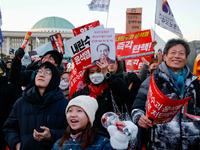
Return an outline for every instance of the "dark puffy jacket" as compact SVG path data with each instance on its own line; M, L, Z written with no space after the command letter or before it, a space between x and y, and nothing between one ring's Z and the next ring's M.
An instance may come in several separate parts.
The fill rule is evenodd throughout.
M99 106L95 116L94 125L102 132L107 134L107 130L102 126L101 122L101 118L103 114L110 111L114 112L113 105L112 106L111 92L110 92L112 89L112 93L115 100L119 108L120 109L124 104L128 102L131 97L131 94L126 84L119 76L112 74L111 75L106 81L108 83L109 87L103 91L102 95L97 97L98 106ZM90 95L89 89L90 88L86 87L85 88L78 91L73 94L72 97L73 98L80 95Z
M11 83L6 76L1 76L0 79L0 112L0 145L0 149L5 149L6 144L5 142L5 138L2 130L3 126L3 125L8 117L16 100L21 97L22 93L21 87L19 86L17 86Z
M111 73L114 74L120 77L127 85L129 88L130 82L133 82L132 86L130 90L131 94L131 97L127 103L127 107L130 115L131 111L131 109L136 96L138 91L140 87L141 82L140 80L134 72L127 74L124 70L124 62L122 61L117 61L118 67L117 71ZM123 107L123 110L126 111L126 107Z
M24 92L22 97L15 103L11 113L4 125L3 130L6 138L5 138L11 150L15 150L15 145L19 142L21 142L20 150L50 150L55 142L60 138L61 138L68 124L66 120L65 110L68 103L68 100L64 98L64 96L60 88L57 88L41 97L37 91L35 86L31 87L30 84ZM45 130L40 129L40 126L45 126L49 128L51 133L51 141L45 141L39 142L33 139L33 131L35 128L38 132L42 132Z
M183 107L176 115L172 121L168 123L154 125L150 130L149 134L151 138L148 142L150 143L149 149L157 150L164 149L187 149L191 150L195 149L199 149L200 135L199 137L200 129L200 123L197 121L195 121L186 116L183 117ZM165 62L161 62L163 63L154 71L154 78L157 85L161 92L168 97L172 99L177 99L177 100L189 97L193 98L188 101L187 108L187 113L190 114L197 115L196 109L199 100L196 96L196 91L194 85L197 79L195 75L190 72L189 67L185 66L184 68L186 72L185 82L185 86L184 97L181 97L178 91L174 85L173 79L168 70ZM136 125L141 115L145 115L146 109L146 101L150 79L149 76L141 85L141 87L137 94L136 99L133 105L132 118L133 121Z
M31 83L31 75L32 75L34 71L33 70L21 71L21 69L22 65L20 60L14 58L11 65L10 75L10 79L12 83L18 85L22 86L26 86ZM35 77L34 75L33 77Z

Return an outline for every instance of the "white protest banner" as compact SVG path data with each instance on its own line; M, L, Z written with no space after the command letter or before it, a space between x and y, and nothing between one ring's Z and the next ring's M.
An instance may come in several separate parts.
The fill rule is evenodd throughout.
M92 11L103 11L108 12L110 3L110 0L92 0L90 4L88 4L89 10Z
M178 25L175 20L174 16L168 3L166 0L157 0L156 8L155 19L155 23L163 28L164 28L172 32L177 35L181 38L183 37L181 30L180 30Z
M81 71L88 68L92 67L91 60L90 42L89 31L94 29L90 29L90 30L76 36L66 41L65 40L65 45L66 44L73 61L77 70L77 71ZM103 26L101 25L97 27L95 28L103 28Z
M100 57L101 57L105 56L107 60L108 64L112 64L116 63L116 59L115 44L115 35L114 28L104 28L102 29L96 28L92 30L90 30L90 34L91 52L91 61L93 65L95 65L97 60L98 61L101 62Z

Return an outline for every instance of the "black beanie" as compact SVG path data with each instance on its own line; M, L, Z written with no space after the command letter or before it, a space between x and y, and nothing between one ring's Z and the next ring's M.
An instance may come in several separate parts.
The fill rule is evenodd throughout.
M61 63L63 58L62 54L57 51L53 50L49 50L51 51L48 51L43 55L42 60L46 55L51 54L51 55L54 59L56 64L57 63L59 67Z
M56 66L49 62L46 62L42 63L39 67L40 70L43 66L46 70L46 68L50 69L52 73L52 77L47 87L46 88L45 92L43 93L45 94L55 89L59 86L60 82L60 74L58 68Z

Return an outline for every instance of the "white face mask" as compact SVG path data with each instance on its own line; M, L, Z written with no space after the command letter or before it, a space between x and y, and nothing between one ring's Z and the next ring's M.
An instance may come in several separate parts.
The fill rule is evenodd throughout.
M69 86L69 82L65 82L64 80L61 80L59 87L62 89L60 90L64 90L68 88Z
M104 75L101 73L95 73L89 76L89 77L92 83L94 84L98 84L102 83L104 79Z

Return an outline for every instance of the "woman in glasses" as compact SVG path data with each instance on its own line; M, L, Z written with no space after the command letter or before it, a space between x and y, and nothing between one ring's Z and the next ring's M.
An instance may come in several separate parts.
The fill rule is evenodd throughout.
M51 149L56 140L62 137L63 133L67 127L67 123L65 113L65 109L68 103L68 99L65 99L61 89L58 87L60 83L60 76L59 71L56 66L49 62L45 62L41 64L36 75L34 84L29 84L25 90L22 97L18 99L16 103L14 104L13 108L9 117L5 123L3 129L5 136L6 141L10 149L23 150L47 150Z

